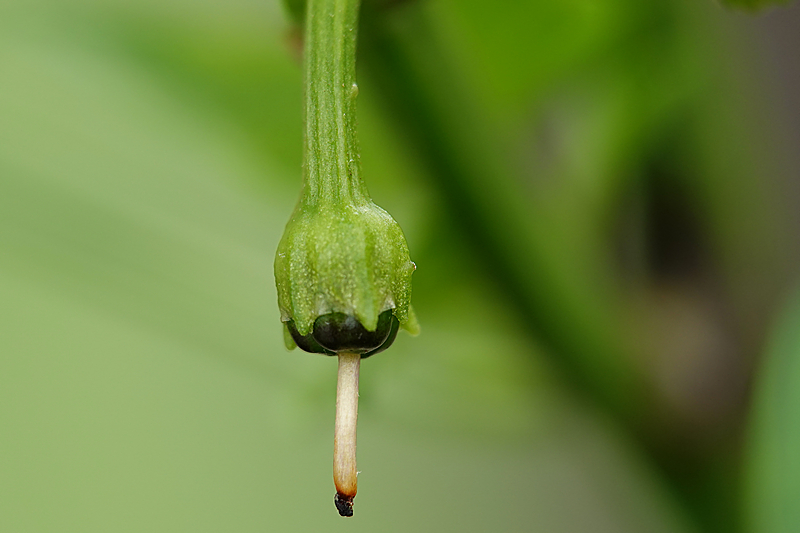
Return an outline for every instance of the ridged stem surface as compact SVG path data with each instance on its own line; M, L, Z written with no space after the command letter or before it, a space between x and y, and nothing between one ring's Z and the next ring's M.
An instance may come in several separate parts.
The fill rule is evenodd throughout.
M368 202L365 186L360 176L360 159L356 128L356 97L358 93L355 76L356 33L360 0L309 0L306 13L305 49L305 153L304 157L305 179L303 201L306 206L321 208Z

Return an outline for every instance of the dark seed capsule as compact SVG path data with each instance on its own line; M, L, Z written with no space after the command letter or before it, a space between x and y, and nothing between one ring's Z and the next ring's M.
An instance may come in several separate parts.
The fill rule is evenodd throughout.
M336 355L336 353L326 349L319 344L314 337L312 332L304 336L300 335L295 326L293 321L288 321L286 324L293 339L299 348L310 353L316 353L328 355Z
M393 343L399 328L399 320L393 315L392 310L385 310L379 317L376 331L367 331L355 317L341 313L332 313L320 316L315 321L312 332L304 336L300 335L292 321L287 322L288 329L297 345L304 351L329 355L335 355L341 352L361 353L364 358L384 350Z
M321 346L336 353L343 352L365 353L376 349L383 345L391 331L392 315L391 311L386 311L380 315L375 331L367 331L355 317L339 313L331 313L317 318L314 325L313 336Z
M396 337L399 330L399 320L392 315L391 320L391 328L389 333L384 342L378 347L366 353L362 354L362 359L366 358L383 351L390 347L393 343Z

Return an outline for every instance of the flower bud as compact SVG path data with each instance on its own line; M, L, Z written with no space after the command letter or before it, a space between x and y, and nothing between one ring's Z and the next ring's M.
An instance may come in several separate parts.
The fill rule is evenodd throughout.
M369 200L336 202L337 206L310 205L301 199L280 243L275 262L275 272L281 317L294 343L305 351L333 355L344 351L358 353L365 357L386 349L392 344L400 325L415 334L418 327L410 306L411 278L416 266L410 260L406 242L399 225L383 210Z
M275 261L275 274L281 318L285 325L287 345L316 353L332 354L349 352L368 356L386 348L392 343L400 325L414 334L419 330L410 305L411 276L416 266L411 262L405 238L397 222L385 211L373 203L361 178L355 115L358 90L355 80L356 27L359 3L355 0L341 3L325 0L308 0L306 16L305 47L305 98L304 185L301 197L279 245Z

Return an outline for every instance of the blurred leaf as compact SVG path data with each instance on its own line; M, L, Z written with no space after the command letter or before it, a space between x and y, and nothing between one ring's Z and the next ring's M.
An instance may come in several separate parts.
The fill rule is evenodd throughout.
M303 20L305 16L306 0L284 0L283 3L284 7L294 22L299 24Z
M752 522L751 530L761 533L794 533L800 530L800 507L797 503L800 492L800 385L800 297L795 297L792 303L780 318L761 373L756 385L756 398L752 414L750 461L748 469L748 488L750 517Z
M750 10L760 9L768 6L783 5L787 4L792 0L720 0L725 4L731 6L744 8Z

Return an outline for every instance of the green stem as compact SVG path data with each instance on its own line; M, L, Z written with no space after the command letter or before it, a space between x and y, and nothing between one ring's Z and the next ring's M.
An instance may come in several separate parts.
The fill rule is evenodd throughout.
M357 138L355 109L358 90L355 79L356 32L360 0L308 0L306 13L305 72L305 182L302 201L306 207L335 207L343 203L362 204L369 201L366 188L360 176L360 157Z

